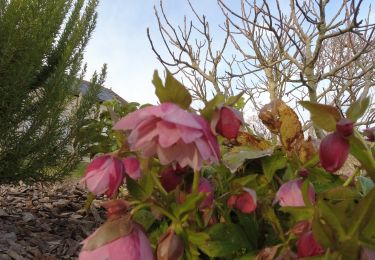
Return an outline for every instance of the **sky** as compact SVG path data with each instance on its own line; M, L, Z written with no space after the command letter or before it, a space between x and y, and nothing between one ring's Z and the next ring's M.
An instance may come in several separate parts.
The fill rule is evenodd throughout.
M147 38L146 29L150 28L151 36L156 47L161 53L165 53L164 46L160 37L154 12L154 5L159 5L159 0L101 0L97 10L98 14L98 19L96 28L86 49L85 57L85 61L88 65L88 71L86 75L87 80L95 70L99 71L103 64L107 62L108 68L108 72L105 87L110 88L126 100L131 102L148 103L156 104L157 101L151 81L154 69L159 69L159 75L162 75L164 70L160 64L152 50ZM218 26L223 22L223 17L219 8L216 3L216 0L191 0L192 3L199 14L205 14L212 28L214 37L220 39L221 31ZM186 0L164 0L164 4L167 15L173 25L182 24L185 14L192 15ZM226 3L233 8L238 8L240 0L227 0ZM288 5L288 0L280 0L285 9ZM366 0L365 7L367 3L371 0ZM375 9L372 16L375 16Z
M152 103L156 105L157 101L151 81L155 68L159 70L159 75L162 75L164 70L152 51L147 37L146 30L149 27L155 43L158 48L162 51L162 44L159 33L153 7L155 4L159 4L159 0L101 0L98 9L98 19L96 28L86 49L85 57L85 61L88 65L88 71L85 78L89 79L94 70L100 71L103 63L107 63L108 67L108 72L105 87L110 88L122 97L128 101L133 101L143 103ZM189 11L187 4L185 0L165 0L165 9L172 22L182 23L184 14ZM216 13L220 11L216 5L216 0L197 0L191 3L201 2L196 8L215 20Z

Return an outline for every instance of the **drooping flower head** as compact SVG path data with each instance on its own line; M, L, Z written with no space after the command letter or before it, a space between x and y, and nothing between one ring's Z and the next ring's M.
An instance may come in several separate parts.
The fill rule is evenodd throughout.
M303 179L295 179L297 180L292 180L283 184L279 189L277 193L275 198L274 203L279 203L280 206L285 207L299 207L305 206L305 202L304 202L301 188L303 183ZM308 197L311 203L315 203L315 193L312 185L309 185L308 190Z
M105 194L111 198L118 190L118 189L123 182L124 176L124 167L123 162L119 159L111 155L103 155L96 158L89 164L83 177L82 182L85 184L89 191L96 195Z
M85 247L93 237L96 234L94 233L82 242L84 246L79 256L79 260L105 259L118 260L153 260L153 254L151 246L149 240L144 232L142 227L137 224L133 224L132 231L128 234L112 241L93 250L85 250Z
M177 161L181 167L189 166L198 171L205 162L209 164L219 162L219 147L216 138L212 133L208 124L204 119L197 115L186 111L172 103L163 103L157 106L149 106L129 114L117 122L114 127L115 130L131 130L128 140L130 145L130 149L134 151L139 150L148 158L157 154L161 164L166 165Z
M323 168L327 171L332 173L340 169L344 164L348 156L349 152L349 142L342 136L335 132L326 136L322 141L320 145L320 149L319 154L320 158L320 162Z
M128 203L123 200L111 200L103 204L107 211L108 220L92 234L82 242L83 246L82 250L79 255L79 260L103 259L120 260L136 260L140 259L149 260L153 260L153 252L149 241L146 234L140 225L132 221L128 211Z
M213 131L229 139L231 139L236 138L239 132L240 128L243 123L243 119L240 113L231 107L227 106L223 106L215 113L211 122L211 127Z
M231 195L227 202L227 206L230 208L234 207L241 211L242 213L246 213L248 214L254 212L257 206L257 200L256 193L254 190L247 188L243 188L244 191L241 194L237 195Z

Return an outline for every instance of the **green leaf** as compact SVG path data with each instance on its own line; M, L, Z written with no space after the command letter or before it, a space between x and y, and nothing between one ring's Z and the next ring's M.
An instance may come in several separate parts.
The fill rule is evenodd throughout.
M316 192L319 193L337 186L343 185L344 182L341 179L334 175L326 172L323 170L319 168L313 167L315 168L308 168L308 169L310 173L308 176L308 180L312 183Z
M186 229L187 237L189 242L195 245L199 245L198 246L205 243L209 238L209 235L207 233L201 232L197 232L190 230Z
M310 112L311 116L311 119L316 126L330 132L335 131L336 127L336 122L338 122L341 118L340 112L334 107L332 106L315 103L307 101L300 101L299 103Z
M347 117L353 121L354 122L356 122L359 118L363 116L363 115L366 111L368 107L370 102L370 98L368 97L364 97L366 98L361 98L351 104L346 113Z
M234 224L228 224L220 223L210 227L207 231L210 237L210 239L206 243L199 245L199 249L203 251L207 255L210 257L223 257L230 256L234 254L239 250L248 249L250 244L241 226Z
M373 215L374 210L375 206L375 189L372 189L358 204L353 211L353 213L351 219L352 221L349 229L349 233L350 235L354 235L355 233L360 231L370 220Z
M246 160L251 159L255 159L271 155L273 153L273 149L261 150L253 149L249 147L241 146L239 146L227 153L223 155L223 162L226 167L233 173L236 172L237 169L243 165Z
M245 214L238 212L237 211L237 215L239 220L239 224L243 229L245 233L246 234L251 246L251 249L255 250L258 248L259 228L259 224L257 221L255 214Z
M135 212L132 216L133 220L142 225L145 230L147 231L155 221L156 220L153 214L148 210L143 209Z
M149 196L142 187L141 185L131 178L129 177L126 178L126 183L127 189L132 197L138 200L142 201L146 200Z
M276 171L282 169L286 167L287 159L285 155L280 151L276 151L273 155L268 157L262 158L262 166L264 174L268 181L271 181Z
M180 219L184 216L183 215L187 214L198 208L199 203L205 198L206 194L202 192L201 193L195 194L191 194L187 195L185 200L183 204L178 205L178 207L174 210L175 212L175 216Z
M189 108L192 101L192 98L188 90L178 81L174 77L168 70L167 73L164 87L163 84L159 76L157 71L155 71L153 77L152 83L154 84L155 88L155 93L161 103L166 102L171 102L177 104L181 107L185 109Z
M295 222L297 222L303 220L311 220L313 217L314 213L314 209L310 207L282 207L281 206L280 211L287 213L289 213L294 221Z
M227 106L231 106L232 108L239 100L240 102L240 100L244 93L244 91L241 91L238 95L232 96L229 97L225 103Z
M251 175L246 175L246 176L234 179L232 182L235 186L245 187L252 182L255 181L258 175L256 174L249 174Z
M375 180L375 160L370 149L357 130L354 130L354 134L349 137L350 148L350 152L362 165L366 170L369 175L372 179L373 180Z
M334 235L334 239L339 242L342 242L348 239L344 228L338 217L337 217L335 213L331 208L328 203L323 200L319 200L315 208L319 213L318 218L319 216L320 221L323 221L327 226L329 228L334 232L332 232Z
M213 114L216 109L224 103L224 99L225 99L224 95L220 93L218 93L213 99L208 102L207 103L203 109L201 110L200 111L201 116L202 116L209 121L212 119Z

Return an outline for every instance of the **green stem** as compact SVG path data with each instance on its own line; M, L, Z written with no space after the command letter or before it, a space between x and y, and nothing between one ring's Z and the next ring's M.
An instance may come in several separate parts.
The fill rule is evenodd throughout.
M360 173L359 169L358 169L354 172L356 173L354 173L350 176L348 178L343 185L343 187L347 187L352 181L354 178L355 177L359 175Z
M200 172L198 171L194 171L194 174L192 186L192 194L194 194L198 192L199 183L200 179Z

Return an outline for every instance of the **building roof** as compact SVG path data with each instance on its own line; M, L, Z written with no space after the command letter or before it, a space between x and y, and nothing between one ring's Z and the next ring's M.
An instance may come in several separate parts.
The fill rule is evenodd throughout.
M102 87L97 97L99 102L102 102L115 99L124 104L125 103L127 103L127 101L121 97L112 90L104 87ZM91 82L86 81L82 81L81 85L80 86L80 93L84 95L85 94L87 93L90 83Z

